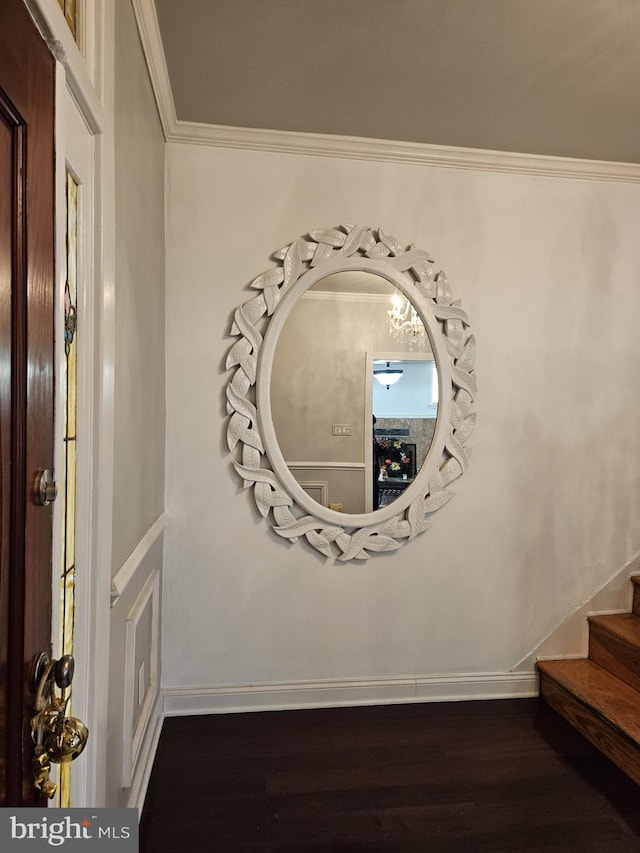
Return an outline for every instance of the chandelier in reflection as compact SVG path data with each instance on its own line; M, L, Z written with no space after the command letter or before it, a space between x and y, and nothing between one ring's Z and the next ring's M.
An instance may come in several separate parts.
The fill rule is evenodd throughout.
M413 346L421 344L425 337L426 333L425 327L418 313L409 300L396 292L392 297L392 308L387 311L389 328L389 333L394 340L408 343Z

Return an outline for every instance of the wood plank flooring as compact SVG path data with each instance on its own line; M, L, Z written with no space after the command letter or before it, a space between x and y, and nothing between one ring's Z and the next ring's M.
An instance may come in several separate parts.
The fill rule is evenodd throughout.
M635 853L640 853L640 789L545 703L535 699L364 707L172 718L165 720L141 822L140 853L395 853Z

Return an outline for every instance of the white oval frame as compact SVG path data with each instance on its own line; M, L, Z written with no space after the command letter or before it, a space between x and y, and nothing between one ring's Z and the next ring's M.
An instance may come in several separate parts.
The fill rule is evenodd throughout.
M433 260L426 251L409 247L405 251L395 238L381 230L359 225L311 232L273 255L278 264L252 281L250 286L260 292L235 311L231 334L239 338L229 350L226 367L235 371L227 386L227 441L230 452L242 445L242 462L233 462L246 487L253 486L256 505L263 517L272 512L275 533L294 542L303 535L311 546L328 557L343 561L368 558L375 553L395 550L431 526L430 516L449 501L454 493L445 488L466 470L471 452L467 444L477 418L472 409L477 389L475 374L475 340L469 329L469 320L458 301L454 302L445 273L434 273ZM292 308L305 291L322 278L334 273L354 270L380 275L404 293L416 307L427 329L438 369L439 407L435 433L426 458L412 485L391 504L371 513L343 514L321 506L304 491L287 467L276 438L270 404L271 369L277 340ZM255 405L249 399L255 385ZM296 515L297 507L308 514Z

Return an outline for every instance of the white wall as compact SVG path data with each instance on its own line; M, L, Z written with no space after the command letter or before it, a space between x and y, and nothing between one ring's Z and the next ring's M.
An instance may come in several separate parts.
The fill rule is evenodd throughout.
M115 379L113 567L115 573L164 508L164 431L165 409L164 382L164 140L130 2L120 3L116 14L115 109L116 206L116 270Z
M161 713L158 688L160 603L155 580L162 574L163 548L165 417L164 166L165 144L130 2L119 3L115 15L115 206L116 210L114 431L112 608L110 612L108 742L105 758L108 805L137 805L143 797L149 770L147 763L159 731Z
M640 368L638 276L640 271L640 186L172 144L167 149L167 505L172 521L165 548L163 675L169 711L206 710L261 702L248 687L233 691L228 685L262 685L264 704L270 703L268 684L304 681L412 678L507 672L640 550L640 400L636 392ZM301 544L288 545L273 534L241 487L225 448L225 355L232 341L227 335L233 310L248 298L247 283L271 265L269 254L310 230L343 222L379 225L402 241L428 249L448 274L454 293L469 313L478 342L478 421L470 470L453 486L457 497L435 517L431 530L397 552L361 563L331 565Z

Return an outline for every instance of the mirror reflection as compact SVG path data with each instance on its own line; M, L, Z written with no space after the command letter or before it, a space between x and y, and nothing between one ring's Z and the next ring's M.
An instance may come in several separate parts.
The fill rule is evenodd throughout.
M396 499L413 481L427 455L434 434L438 407L438 378L429 338L417 313L403 295L383 277L361 272L340 272L321 279L297 301L286 320L275 347L271 377L270 400L275 433L284 461L300 485L318 504L347 513L368 513Z
M373 452L373 475L374 479L373 508L381 508L399 496L413 480L424 462L434 435L438 404L438 379L435 361L426 354L411 353L396 359L373 359L373 429L374 433Z

